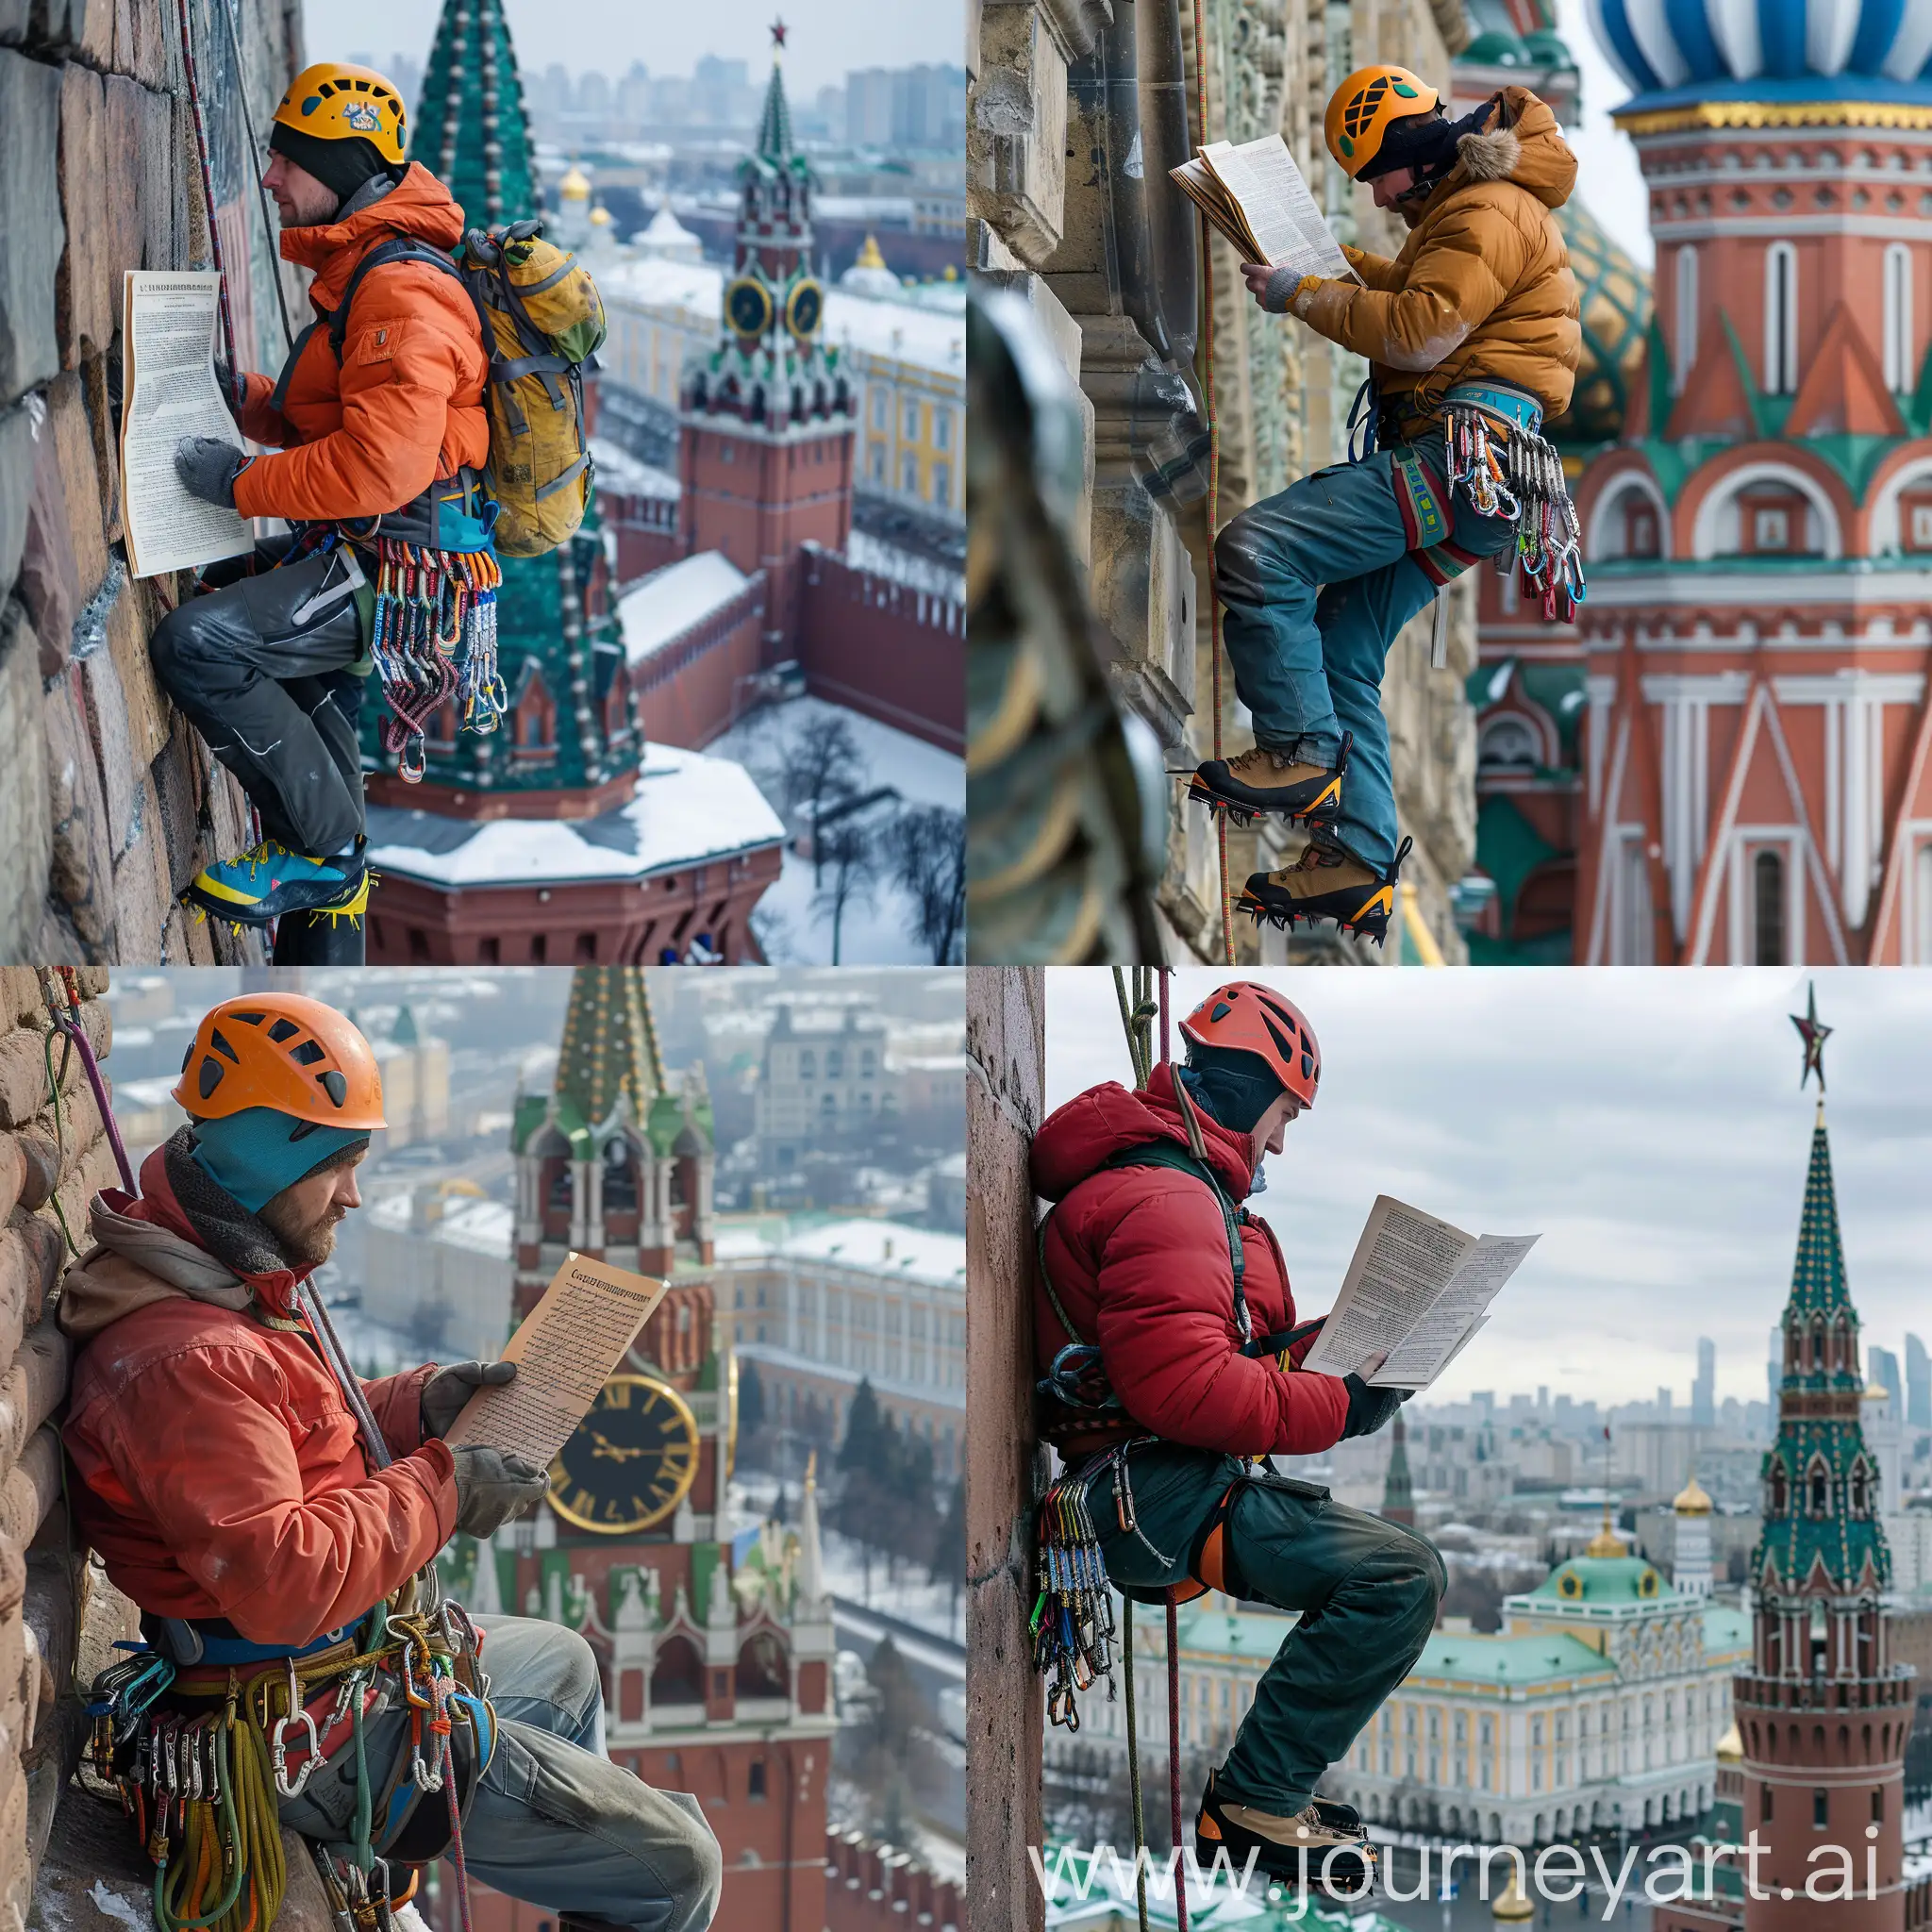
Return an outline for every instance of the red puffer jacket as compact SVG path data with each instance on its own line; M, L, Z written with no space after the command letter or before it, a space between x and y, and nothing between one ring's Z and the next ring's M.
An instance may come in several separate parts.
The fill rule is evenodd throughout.
M288 1320L296 1274L285 1268L239 1275L207 1251L175 1195L161 1147L143 1162L139 1201L114 1190L94 1197L90 1224L96 1244L67 1271L58 1320L80 1346L63 1439L78 1479L72 1498L82 1535L102 1555L110 1579L144 1609L166 1617L227 1618L246 1640L297 1647L361 1614L437 1555L453 1531L458 1507L452 1454L441 1440L422 1441L420 1397L433 1365L362 1385L395 1461L379 1473L369 1466L344 1396L304 1329L269 1327L254 1309Z
M1111 1385L1137 1424L1166 1440L1237 1455L1306 1454L1326 1449L1340 1439L1349 1405L1343 1380L1241 1355L1225 1223L1211 1191L1198 1177L1168 1168L1102 1169L1108 1157L1161 1139L1188 1145L1168 1065L1161 1064L1144 1092L1108 1083L1089 1090L1052 1113L1034 1139L1030 1169L1036 1192L1058 1204L1047 1224L1043 1254L1054 1287L1083 1341L1098 1344ZM1242 1210L1243 1287L1255 1337L1286 1330L1295 1324L1295 1308L1280 1250L1268 1224ZM1221 1126L1196 1108L1206 1150L1230 1196L1240 1202L1251 1188L1251 1139ZM1035 1290L1038 1359L1047 1364L1069 1341L1042 1287ZM1293 1352L1297 1363L1314 1342L1312 1335Z

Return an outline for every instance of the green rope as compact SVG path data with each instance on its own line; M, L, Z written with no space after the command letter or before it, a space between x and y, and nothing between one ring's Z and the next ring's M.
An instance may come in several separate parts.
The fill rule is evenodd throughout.
M1134 1648L1135 1605L1124 1598L1121 1653L1125 1696L1125 1716L1134 1840L1136 1856L1136 1890L1140 1932L1148 1932L1145 1860L1140 1856L1145 1844L1145 1837L1141 1772L1138 1755L1137 1698Z
M43 1037L43 1055L51 1091L57 1144L56 1187L49 1199L70 1252L77 1257L81 1252L67 1223L58 1193L60 1173L65 1166L64 1127L60 1098L60 1081L73 1056L73 1039L64 1030L50 1024L49 1033ZM56 1031L60 1031L65 1048L62 1074L57 1074L54 1068L52 1050L53 1038Z

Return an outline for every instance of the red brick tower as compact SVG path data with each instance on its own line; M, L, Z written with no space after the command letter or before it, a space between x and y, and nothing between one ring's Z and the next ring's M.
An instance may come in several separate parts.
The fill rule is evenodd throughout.
M815 1494L808 1493L795 1533L771 1526L733 1541L724 1496L736 1429L736 1372L727 1336L717 1334L711 1279L713 1146L710 1106L699 1067L668 1076L659 1055L644 976L637 968L589 967L575 973L553 1092L519 1098L511 1140L517 1166L515 1309L523 1318L571 1249L671 1280L671 1290L553 1471L549 1501L532 1523L511 1525L490 1548L467 1600L566 1623L589 1639L604 1669L608 1754L654 1786L696 1794L722 1845L725 1877L717 1932L821 1932L824 1920L825 1787L833 1732L831 1603L824 1584ZM534 1932L542 1914L493 1901L477 1932ZM595 1454L599 1434L624 1451L623 1460Z
M720 550L743 573L766 572L765 654L769 664L795 656L800 546L808 541L842 553L850 534L855 402L838 350L820 341L825 293L811 271L813 175L806 158L794 151L778 58L786 28L774 25L774 63L755 149L740 165L741 205L733 271L723 289L720 345L685 380L680 430L681 534L688 553Z

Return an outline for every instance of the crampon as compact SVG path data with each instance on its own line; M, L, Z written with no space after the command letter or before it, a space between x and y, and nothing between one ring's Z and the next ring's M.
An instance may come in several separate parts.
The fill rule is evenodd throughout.
M1317 825L1332 824L1340 810L1343 777L1352 741L1345 733L1333 768L1297 762L1258 744L1236 758L1206 760L1192 774L1188 798L1226 815L1231 824L1243 827L1258 817L1273 817Z
M1380 945L1385 942L1403 863L1412 846L1412 840L1405 838L1388 873L1380 875L1341 847L1312 840L1296 865L1276 872L1252 874L1235 906L1257 921L1291 930L1298 921L1332 920L1340 931L1356 933Z

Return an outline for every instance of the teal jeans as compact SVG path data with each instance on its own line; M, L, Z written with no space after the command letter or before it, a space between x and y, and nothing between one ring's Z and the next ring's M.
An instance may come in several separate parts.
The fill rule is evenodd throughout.
M1329 466L1242 511L1223 529L1215 543L1215 589L1224 608L1224 636L1239 696L1250 712L1257 743L1331 768L1346 731L1353 740L1335 834L1359 860L1385 874L1394 859L1398 831L1388 728L1379 699L1389 648L1400 628L1432 601L1438 584L1412 554L1392 475L1392 452L1384 448L1358 463ZM1449 539L1431 554L1449 575L1499 550L1515 536L1512 522L1478 516L1461 490L1454 494ZM1437 432L1416 438L1412 446L1440 480L1444 471L1444 437Z
M501 1737L464 1822L464 1851L469 1873L511 1898L648 1932L704 1932L715 1912L723 1873L719 1846L693 1796L654 1790L604 1755L604 1706L595 1654L575 1631L537 1620L485 1615L476 1619ZM351 1830L356 1792L353 1753L341 1753L318 1772L300 1797L279 1804L281 1821L305 1837L341 1847ZM396 1754L408 1748L406 1713L391 1709L373 1717L366 1728L367 1758L378 1788Z
M1216 1784L1222 1797L1274 1814L1291 1815L1306 1807L1323 1773L1343 1757L1424 1650L1447 1579L1441 1558L1428 1541L1411 1530L1335 1502L1316 1484L1262 1474L1241 1484L1230 1507L1224 1541L1228 1592L1244 1600L1299 1613L1298 1622L1263 1674ZM1111 1473L1094 1482L1090 1506L1111 1581L1133 1590L1157 1591L1188 1578L1190 1556L1222 1494L1245 1470L1237 1457L1163 1443L1130 1452L1128 1475L1138 1531L1119 1528Z

